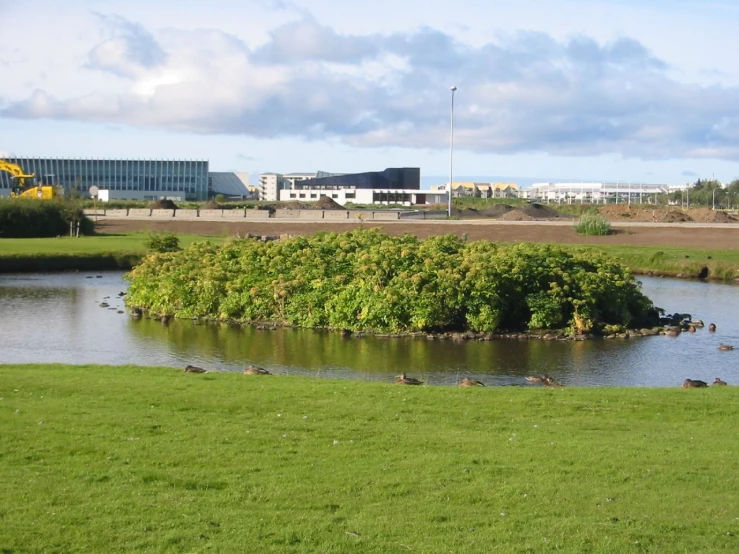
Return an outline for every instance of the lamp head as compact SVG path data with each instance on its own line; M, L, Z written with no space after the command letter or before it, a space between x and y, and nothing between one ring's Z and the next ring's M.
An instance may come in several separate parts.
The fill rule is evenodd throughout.
M456 86L452 86L451 85L450 90L453 92L457 90L457 87Z

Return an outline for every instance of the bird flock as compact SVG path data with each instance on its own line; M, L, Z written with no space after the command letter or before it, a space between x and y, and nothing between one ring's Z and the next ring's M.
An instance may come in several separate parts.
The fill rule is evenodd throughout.
M542 385L546 387L560 387L564 386L549 375L534 375L525 377L526 382L533 385ZM407 376L406 373L402 373L395 377L394 383L397 385L420 386L426 383L416 378ZM254 365L249 365L241 372L246 375L271 375L271 372L264 368ZM702 380L686 378L682 384L682 388L704 388L710 386L707 382ZM458 386L465 388L474 387L484 387L486 386L482 381L467 377L463 377L458 383ZM187 373L195 373L200 374L210 372L204 368L192 365L187 365L182 372ZM710 385L714 386L725 386L729 384L717 376ZM720 343L717 348L722 351L730 351L734 350L734 346L724 343ZM716 331L716 325L710 322L708 329L711 333ZM694 327L703 327L702 322Z

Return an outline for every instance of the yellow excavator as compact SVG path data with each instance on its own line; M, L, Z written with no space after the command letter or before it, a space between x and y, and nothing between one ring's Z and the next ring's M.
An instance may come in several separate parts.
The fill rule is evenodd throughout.
M52 185L35 184L34 181L35 174L26 174L24 170L17 164L4 160L0 160L0 171L5 171L11 174L14 182L11 192L11 197L44 199L52 199L61 195L60 188Z

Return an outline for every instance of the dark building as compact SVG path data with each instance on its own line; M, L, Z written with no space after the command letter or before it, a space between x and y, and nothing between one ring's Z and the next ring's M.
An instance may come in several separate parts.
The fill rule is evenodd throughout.
M317 189L334 190L350 188L357 189L407 189L420 190L420 168L389 168L379 172L370 172L338 175L295 181L294 189L298 190L307 189Z

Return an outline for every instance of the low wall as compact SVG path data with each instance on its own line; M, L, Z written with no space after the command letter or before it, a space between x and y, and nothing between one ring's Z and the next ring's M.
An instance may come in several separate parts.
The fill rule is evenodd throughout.
M199 217L204 218L221 217L223 210L221 209L199 209Z
M128 216L128 209L112 209L108 210L104 210L104 215L107 217L124 217ZM103 210L99 210L99 215L103 214Z
M391 220L399 220L399 212L381 211L372 212L372 220L382 220L386 221Z
M175 212L174 217L178 219L197 219L199 214L197 209L176 209Z
M151 218L174 218L176 210L172 209L151 209Z
M379 221L396 221L402 219L446 219L446 212L438 211L410 210L406 211L366 210L320 210L276 209L273 214L268 210L243 208L230 210L224 209L166 209L130 208L120 209L99 210L97 215L109 217L154 218L161 219L175 218L185 220L205 219L254 220L265 220L270 218L283 219L346 221L357 222L374 220ZM90 216L94 213L88 209L84 212Z
M270 211L268 210L251 209L247 209L245 213L245 219L270 219Z
M241 209L226 209L222 210L222 217L230 219L243 219L244 217L245 211L242 207Z
M330 220L341 220L348 219L349 211L339 210L324 210L323 213L323 219Z
M298 218L299 210L287 209L276 209L275 214L275 218L279 218L294 219Z
M300 210L298 215L299 219L313 219L311 220L319 219L323 219L323 210Z
M150 217L152 209L148 208L132 208L128 210L128 217Z

